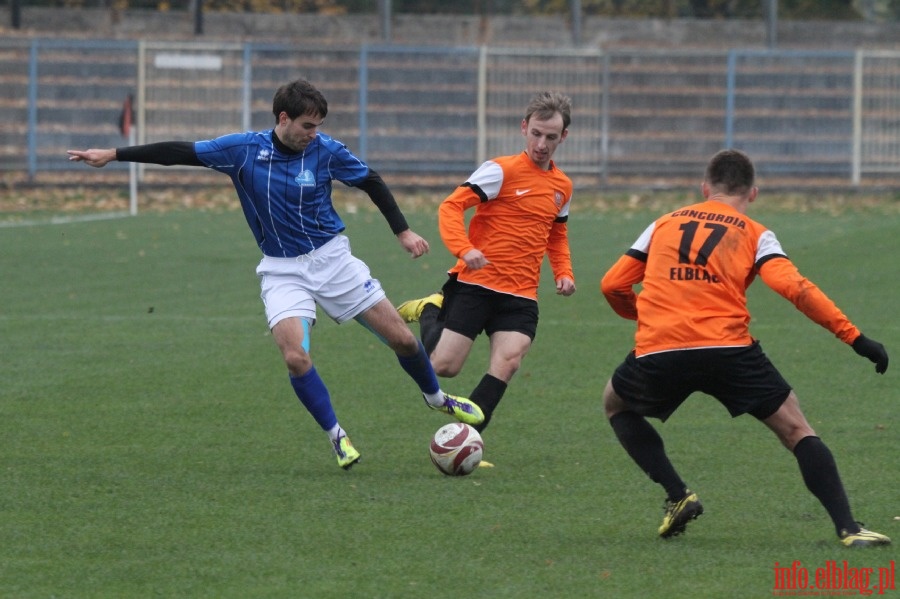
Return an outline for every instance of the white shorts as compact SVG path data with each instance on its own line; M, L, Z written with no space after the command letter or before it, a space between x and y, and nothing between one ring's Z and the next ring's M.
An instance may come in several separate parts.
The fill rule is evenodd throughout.
M379 281L372 278L367 264L351 255L349 239L343 235L338 235L326 244L307 254L294 258L279 258L264 256L256 270L261 286L261 297L264 304L269 327L273 327L280 321L289 317L307 318L315 322L317 304L336 322L342 323L357 316L386 297Z

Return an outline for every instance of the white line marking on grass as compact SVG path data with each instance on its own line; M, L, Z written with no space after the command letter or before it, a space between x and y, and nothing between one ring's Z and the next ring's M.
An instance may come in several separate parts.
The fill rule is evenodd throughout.
M132 315L93 315L21 314L14 315L6 314L0 314L0 321L78 321L109 322L113 323L149 319L173 321L220 322L239 322L260 321L265 322L265 317L261 315L245 315L232 317L222 316L201 316L172 314L168 315L155 311L151 313L146 311Z
M109 213L69 216L56 216L45 219L39 219L16 221L0 221L0 228L29 227L49 225L56 225L116 219L125 218L131 216L129 212L113 212Z

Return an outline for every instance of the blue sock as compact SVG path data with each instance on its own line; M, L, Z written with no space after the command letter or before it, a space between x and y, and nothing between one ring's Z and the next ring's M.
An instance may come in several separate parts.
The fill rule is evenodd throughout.
M419 341L419 351L416 355L408 357L397 355L398 360L401 366L417 384L422 392L426 394L435 394L440 390L440 386L428 356L421 341Z
M298 377L290 376L291 384L300 401L313 417L323 430L328 431L334 427L338 422L331 402L329 393L324 383L319 376L314 366L306 373Z

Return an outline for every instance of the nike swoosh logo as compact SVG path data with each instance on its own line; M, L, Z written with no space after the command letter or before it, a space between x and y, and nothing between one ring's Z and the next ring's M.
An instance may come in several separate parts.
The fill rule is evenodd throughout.
M528 189L521 190L517 189L515 192L517 196L520 196L525 194L532 190Z

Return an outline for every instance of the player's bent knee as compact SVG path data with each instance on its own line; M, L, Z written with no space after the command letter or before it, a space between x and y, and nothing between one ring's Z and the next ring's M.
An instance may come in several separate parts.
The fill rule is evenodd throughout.
M513 377L519 369L521 361L510 361L495 368L492 364L491 373L497 378L508 383Z
M443 366L437 365L439 366L434 366L435 374L440 377L445 378L453 378L458 375L461 369L457 368L450 368Z
M401 332L398 336L393 339L388 341L388 343L396 353L401 355L412 356L416 354L420 351L420 345L418 340L412 332L404 326L404 332Z
M771 416L763 421L775 434L784 447L790 451L804 438L811 436L817 436L815 432L803 415L795 406L783 406Z
M445 378L452 378L456 376L461 372L462 364L454 361L444 361L432 355L432 365L436 375Z
M312 366L312 360L307 352L300 350L292 350L284 353L283 357L286 366L290 374L297 376L308 371Z
M626 407L622 399L615 393L610 380L604 390L602 398L605 416L609 420L618 413L624 411Z

